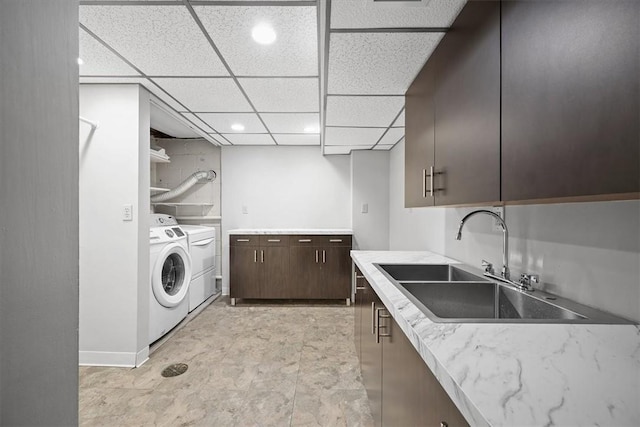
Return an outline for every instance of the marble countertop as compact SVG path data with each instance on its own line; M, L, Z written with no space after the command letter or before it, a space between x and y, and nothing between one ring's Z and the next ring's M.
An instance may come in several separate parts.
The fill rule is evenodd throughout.
M351 251L352 258L407 336L470 424L474 426L640 426L640 326L634 325L534 324L481 324L433 323L375 267L372 263L457 263L457 261L429 252Z
M227 232L231 235L246 234L251 234L262 235L266 234L301 235L352 235L353 231L350 229L234 229Z

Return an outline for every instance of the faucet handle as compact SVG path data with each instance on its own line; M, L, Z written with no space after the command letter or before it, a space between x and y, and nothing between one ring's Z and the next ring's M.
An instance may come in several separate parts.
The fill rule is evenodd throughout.
M539 276L534 274L530 274L523 273L520 277L520 283L524 288L528 290L532 289L532 283L539 283Z
M493 265L487 261L486 260L482 260L482 265L484 268L485 273L495 274L494 273Z

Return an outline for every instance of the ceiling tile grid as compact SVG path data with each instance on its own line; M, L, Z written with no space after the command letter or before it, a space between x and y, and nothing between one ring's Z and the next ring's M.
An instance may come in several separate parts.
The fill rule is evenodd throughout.
M353 150L368 150L369 148L365 146L353 146L346 145L342 146L324 146L324 154L331 155L346 155L350 154Z
M79 29L79 57L83 62L79 67L79 74L82 76L109 75L118 76L141 76L139 73L111 51L82 29Z
M238 78L239 82L258 112L319 112L319 99L318 78Z
M394 147L396 145L381 145L379 144L375 146L371 149L378 151L388 151Z
M331 0L331 29L348 28L426 28L449 27L464 5L467 0L427 0L424 5L411 6L405 3L401 7L390 2L374 2L370 0Z
M325 130L325 139L324 141L325 147L331 145L345 145L362 146L366 148L371 148L379 139L385 130L386 129L374 128L343 128L327 127Z
M84 84L140 84L167 104L176 111L184 111L184 108L177 102L146 78L140 77L108 77L100 76L102 77L88 76L80 76L79 83Z
M315 6L304 7L270 6L195 6L194 10L234 74L238 76L318 76L317 14ZM257 43L252 39L252 29L258 24L271 26L277 35L274 43L265 45Z
M320 145L320 134L280 134L274 133L273 136L279 145Z
M252 112L253 110L232 78L153 78L154 81L183 104L192 112Z
M319 113L261 113L260 115L267 126L272 133L312 133L319 134Z
M380 127L388 127L396 117L404 106L404 96L391 97L369 96L328 96L327 101L326 126L357 126Z
M267 128L266 130L258 116L254 113L199 113L196 115L220 133L267 133ZM232 128L233 125L240 125L245 128L241 131L237 131Z
M114 6L102 6L86 5L80 7L80 22L147 75L164 76L228 76L227 71L187 9L184 5Z
M376 94L403 95L442 37L442 33L333 33L330 37L328 72L328 94Z
M404 108L400 115L394 122L392 125L392 127L405 127L405 111Z
M238 133L234 134L222 134L226 139L234 145L275 145L273 138L268 134L247 134Z
M183 116L200 127L204 131L209 134L215 134L216 130L212 128L206 123L199 118L199 117L192 113L181 113Z
M404 135L404 128L389 128L383 136L378 143L378 145L395 145Z

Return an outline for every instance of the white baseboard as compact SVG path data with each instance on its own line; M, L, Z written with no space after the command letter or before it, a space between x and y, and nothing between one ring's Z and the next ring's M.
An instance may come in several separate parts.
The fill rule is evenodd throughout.
M136 361L137 357L136 353L130 352L108 352L86 351L79 351L79 366L101 366L124 367L130 367L132 368L136 366Z
M139 351L136 356L136 367L139 367L149 360L149 346L146 346L146 347Z

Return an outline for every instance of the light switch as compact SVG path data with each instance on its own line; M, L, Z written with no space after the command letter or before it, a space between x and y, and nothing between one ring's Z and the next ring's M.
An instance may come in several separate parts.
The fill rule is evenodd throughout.
M363 203L361 207L361 213L368 213L368 203Z
M242 205L242 214L248 214L248 207L246 205Z
M132 221L133 219L133 205L131 204L125 204L123 207L123 221Z

